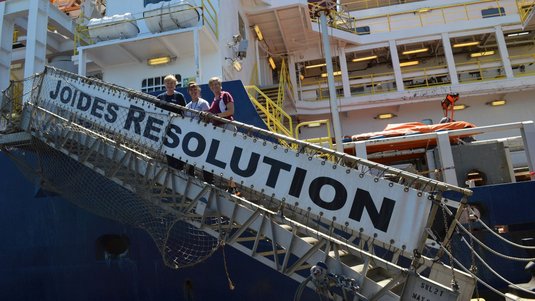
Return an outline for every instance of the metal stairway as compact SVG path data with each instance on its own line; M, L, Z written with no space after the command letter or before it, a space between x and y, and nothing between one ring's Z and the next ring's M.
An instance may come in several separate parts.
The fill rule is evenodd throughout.
M474 287L474 280L467 275L428 258L412 255L420 252L435 214L447 200L441 197L442 191L451 190L467 195L470 191L362 160L238 123L239 131L230 131L209 125L198 117L188 118L170 115L154 106L156 99L122 88L53 69L47 68L43 74L35 77L31 101L25 105L21 123L18 127L31 135L34 144L44 144L119 185L163 211L217 238L221 244L231 246L295 280L308 285L333 298L349 300L402 300L414 292L415 280L443 289L445 297L433 300L450 300L459 294L458 301L470 297ZM416 202L409 217L411 223L419 224L407 238L385 239L389 231L395 231L380 216L388 213L384 204L398 196L402 203ZM195 166L196 172L207 170L216 174L216 186L168 167L164 155L170 155ZM342 196L336 190L348 189L345 194L352 192L343 180L351 177L350 183L363 182L351 204L342 207ZM329 274L327 284L310 275L309 268L324 261ZM240 198L224 191L227 179L235 180L242 194ZM251 151L248 167L244 168L237 153L242 156L247 150ZM398 228L403 228L398 217L393 204L390 220ZM179 135L182 146L166 147L165 143ZM297 151L271 142L282 140L298 146ZM8 138L20 139L20 133L3 136L2 144L12 144ZM448 288L453 277L461 287L458 292ZM447 225L443 243L447 243L454 227ZM316 157L317 153L329 153L335 162ZM370 203L377 198L384 200L379 210ZM355 210L355 204L368 195L368 202ZM313 181L307 180L313 169L321 171ZM368 222L363 211L376 218ZM256 157L257 173L250 167ZM306 185L308 189L310 200L302 192ZM206 150L201 157L199 153L203 145ZM230 151L225 143L236 146ZM213 137L211 142L201 137ZM298 163L289 167L288 161ZM260 165L260 160L271 168Z

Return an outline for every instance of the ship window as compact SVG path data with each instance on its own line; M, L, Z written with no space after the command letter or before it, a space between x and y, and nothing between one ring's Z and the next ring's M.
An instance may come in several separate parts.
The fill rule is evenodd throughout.
M357 35L369 35L370 33L370 27L368 26L364 26L360 27L357 27L356 30Z
M168 2L172 1L170 0L144 0L144 6L148 6L146 5L153 3L158 3L163 1Z
M481 11L483 19L484 18L489 18L493 17L506 16L505 11L503 7L497 7L499 8L494 8L484 9Z
M110 234L105 234L98 238L95 245L96 257L97 260L106 260L119 259L127 257L130 245L130 240L126 235Z
M164 81L164 79L166 75L163 76L148 78L142 80L142 84L141 91L145 93L149 93L154 92L161 91L165 90ZM181 87L182 86L182 82L181 75L179 74L175 74L175 76L177 80L177 87Z

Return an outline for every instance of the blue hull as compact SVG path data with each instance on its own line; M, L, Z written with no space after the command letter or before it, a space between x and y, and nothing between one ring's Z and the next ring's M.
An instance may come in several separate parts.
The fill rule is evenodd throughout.
M236 288L230 291L225 272L221 248L204 262L190 268L173 270L165 266L153 240L146 232L90 213L58 197L35 197L38 193L31 182L24 177L10 159L0 152L0 163L2 174L0 181L0 236L4 240L0 247L0 300L103 300L107 301L144 300L291 300L299 284L230 247L225 248L228 270ZM130 243L127 256L120 259L104 259L97 242L100 237L111 234L126 236ZM302 298L312 297L317 298L309 289Z

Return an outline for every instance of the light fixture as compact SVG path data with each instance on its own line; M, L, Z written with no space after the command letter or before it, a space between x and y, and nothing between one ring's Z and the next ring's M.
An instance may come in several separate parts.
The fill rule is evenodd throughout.
M428 48L420 48L422 49L417 49L405 51L402 52L403 55L414 54L419 53L426 52L430 49Z
M235 60L232 61L232 65L234 69L238 72L242 70L242 65L239 61L235 59Z
M311 128L320 127L321 125L321 123L319 122L311 122L307 124L307 127Z
M170 56L163 56L161 57L157 57L151 58L147 60L148 65L152 66L166 64L172 61Z
M453 108L455 110L460 111L458 110L463 110L469 107L470 106L468 106L464 104L455 104Z
M259 41L262 41L264 38L262 33L258 25L254 25L254 27L253 27Z
M507 34L507 37L514 37L526 35L530 33L529 31L522 31L524 32L519 32Z
M474 41L472 42L458 43L453 45L454 48L464 47L471 46L479 45L481 43L478 41Z
M492 106L501 106L506 104L507 103L506 100L495 100L488 102L485 104Z
M302 82L305 78L306 77L302 74L299 74L299 78Z
M398 116L392 113L382 113L377 115L373 118L376 119L382 120L389 119L393 118Z
M276 65L274 60L273 57L269 56L271 57L268 57L268 61L272 69L274 70L276 69Z
M420 64L419 63L419 61L417 60L413 61L408 61L400 63L400 67L412 66Z
M474 53L469 54L471 55L469 56L473 58L477 57L488 56L496 54L494 50L488 50L490 51L486 51Z
M321 67L326 66L326 63L320 63L322 64L318 64L305 66L305 69L308 69Z
M416 11L418 13L425 13L431 11L431 8L427 7L423 7L425 8L421 8Z
M371 56L364 57L352 59L352 62L357 62L369 60L376 59L379 57L377 55L373 55Z
M337 76L339 76L343 73L340 71L336 71L332 73L334 74L332 75ZM323 78L327 77L327 73L322 73L321 76Z

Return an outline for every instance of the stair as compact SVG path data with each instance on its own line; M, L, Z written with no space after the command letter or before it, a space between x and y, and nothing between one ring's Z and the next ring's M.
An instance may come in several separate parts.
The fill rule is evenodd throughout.
M277 102L278 94L278 86L268 86L266 87L261 87L260 89L267 97L268 98L275 103ZM268 107L266 103L267 102L266 97L262 96L264 95L259 95L257 99L259 103L263 106L267 108ZM265 113L257 107L257 111L261 119L268 124L267 117Z

